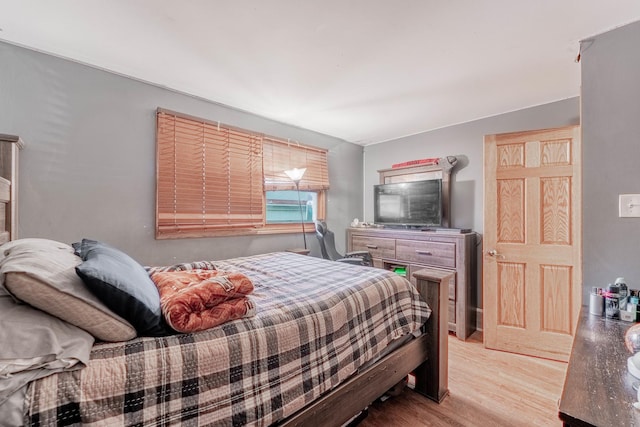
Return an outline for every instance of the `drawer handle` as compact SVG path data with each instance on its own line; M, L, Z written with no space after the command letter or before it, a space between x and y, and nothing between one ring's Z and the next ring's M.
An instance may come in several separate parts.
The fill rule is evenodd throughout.
M427 251L420 250L416 250L415 252L420 255L426 255L431 256L432 254L431 252Z
M378 249L378 246L376 245L372 245L368 244L365 246L369 249Z

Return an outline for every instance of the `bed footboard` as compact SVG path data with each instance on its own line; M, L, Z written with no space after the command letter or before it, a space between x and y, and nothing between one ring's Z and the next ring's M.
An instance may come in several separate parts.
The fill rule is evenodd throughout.
M432 309L431 319L425 324L426 334L429 338L429 344L427 350L428 355L427 360L416 369L416 386L415 390L437 402L441 402L448 393L448 284L454 273L433 269L422 269L413 274L417 281L417 289Z

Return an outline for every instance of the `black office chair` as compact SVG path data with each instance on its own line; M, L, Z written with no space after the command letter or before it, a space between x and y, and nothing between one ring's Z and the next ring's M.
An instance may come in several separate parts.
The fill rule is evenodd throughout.
M325 259L357 265L373 266L371 254L367 251L357 251L349 252L343 255L336 251L335 244L334 233L330 231L324 221L315 221L316 231L316 236L320 244L322 256Z

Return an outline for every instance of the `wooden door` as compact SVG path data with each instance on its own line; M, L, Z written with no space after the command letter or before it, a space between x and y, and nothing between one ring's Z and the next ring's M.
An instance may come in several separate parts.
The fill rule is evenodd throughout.
M581 183L579 127L572 127L486 136L484 150L484 232L483 275L484 339L486 347L501 350L564 361L568 360L581 302Z

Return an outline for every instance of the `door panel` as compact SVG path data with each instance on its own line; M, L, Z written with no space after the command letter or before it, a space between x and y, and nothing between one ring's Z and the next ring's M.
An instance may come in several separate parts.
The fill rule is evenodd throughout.
M567 308L571 306L572 276L572 266L548 265L541 265L542 298L543 302L542 307L542 331L572 334L571 325L570 312Z
M525 214L524 210L525 206L524 187L525 181L522 179L507 179L505 180L498 180L497 184L498 188L497 196L498 226L497 235L497 240L502 243L525 243Z
M499 325L523 328L525 327L525 264L517 263L500 262L498 265L498 295L499 304Z
M484 331L485 346L491 348L567 361L581 301L580 190L581 183L580 166L579 126L555 129L485 136L485 211L483 271Z
M541 231L542 239L541 244L571 244L571 177L550 177L541 179L542 223Z

